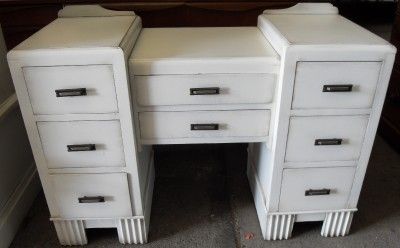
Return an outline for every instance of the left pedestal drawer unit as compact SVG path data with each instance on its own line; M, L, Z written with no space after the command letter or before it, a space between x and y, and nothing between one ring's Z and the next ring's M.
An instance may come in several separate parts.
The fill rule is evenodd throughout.
M141 30L141 19L132 12L108 10L95 6L69 6L60 11L57 19L36 33L9 52L8 59L19 102L50 212L60 243L64 245L82 245L87 243L85 228L117 228L120 243L145 243L147 239L154 175L151 149L138 150L136 145L128 80L127 59Z

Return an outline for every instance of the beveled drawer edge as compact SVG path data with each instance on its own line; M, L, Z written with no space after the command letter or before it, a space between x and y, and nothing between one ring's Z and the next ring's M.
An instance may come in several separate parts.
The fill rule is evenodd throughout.
M285 162L283 168L286 169L286 168L295 169L300 168L298 169L305 168L324 168L343 167L356 167L357 165L358 160L346 160L342 161L323 161L303 162Z

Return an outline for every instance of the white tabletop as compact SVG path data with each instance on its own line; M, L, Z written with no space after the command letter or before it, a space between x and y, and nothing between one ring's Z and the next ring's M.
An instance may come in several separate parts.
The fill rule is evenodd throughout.
M386 45L390 43L367 30L341 16L336 14L304 15L295 14L269 15L264 14L260 18L265 18L274 25L279 32L285 37L290 44L297 45L380 45Z
M67 48L81 48L104 47L118 47L136 16L113 16L111 17L86 17L64 18L59 18L54 21L17 46L14 50L25 50Z
M260 31L257 27L208 27L206 28L147 28L143 29L140 35L130 58L130 65L134 74L175 74L198 73L238 73L242 72L257 73L261 73L276 70L276 66L279 65L279 57Z

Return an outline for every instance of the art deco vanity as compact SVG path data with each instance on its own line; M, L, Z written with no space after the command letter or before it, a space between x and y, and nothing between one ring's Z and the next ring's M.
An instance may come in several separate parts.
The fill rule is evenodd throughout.
M132 12L105 10L96 6L69 6L59 12L59 18L9 52L8 58L17 94L51 215L61 244L72 245L87 243L85 229L115 227L121 243L147 243L154 177L152 144L232 143L237 142L249 143L247 172L264 238L268 240L286 239L290 237L294 222L323 221L321 235L326 236L342 236L347 234L356 208L375 135L396 51L389 43L338 15L336 8L329 4L300 4L288 9L266 11L258 17L258 27L204 28L141 28L141 19Z

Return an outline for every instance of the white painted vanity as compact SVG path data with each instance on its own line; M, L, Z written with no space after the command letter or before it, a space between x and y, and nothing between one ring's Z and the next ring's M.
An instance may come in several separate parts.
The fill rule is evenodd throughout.
M237 142L249 143L247 172L264 238L268 240L286 239L290 237L294 222L323 221L321 234L326 237L347 235L355 211L373 143L396 51L392 45L337 14L337 9L329 4L299 4L289 9L265 11L258 19L258 27L204 28L141 28L141 19L132 12L110 11L94 6L69 6L60 11L59 18L9 52L8 58L17 94L51 215L62 245L87 244L85 229L94 228L117 227L120 243L147 243L154 175L152 144L232 143Z

